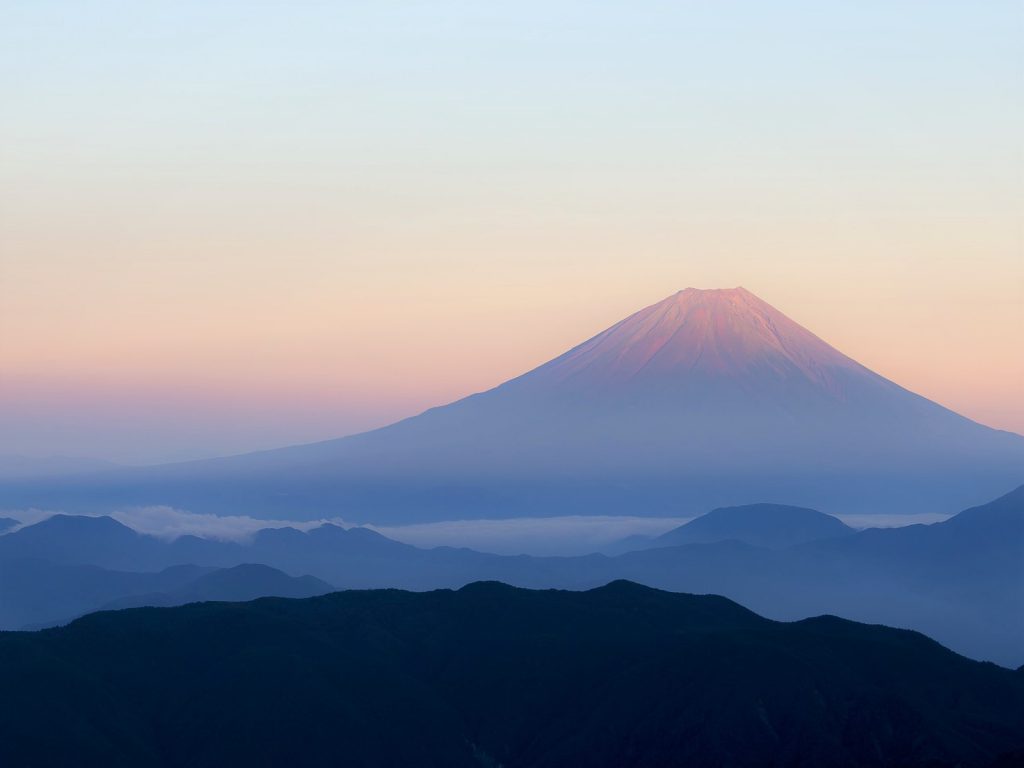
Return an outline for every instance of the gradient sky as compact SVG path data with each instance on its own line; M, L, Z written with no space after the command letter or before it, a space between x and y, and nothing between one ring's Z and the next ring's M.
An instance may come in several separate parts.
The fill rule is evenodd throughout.
M1024 433L1024 145L1024 23L1020 2L402 2L0 2L0 453L86 455L137 463L221 454L337 436L377 425L498 383L556 355L620 318L681 288L744 286L862 363L899 383L989 425Z

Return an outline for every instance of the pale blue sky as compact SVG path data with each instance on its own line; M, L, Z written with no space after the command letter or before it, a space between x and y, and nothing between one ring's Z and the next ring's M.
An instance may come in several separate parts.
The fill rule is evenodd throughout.
M908 387L992 425L1024 431L1024 362L1008 351L1024 323L1021 215L1024 204L1024 13L1019 2L279 2L0 2L0 435L0 453L99 453L118 460L180 458L329 437L374 425L499 382L559 353L610 323L681 288L744 285L865 364Z

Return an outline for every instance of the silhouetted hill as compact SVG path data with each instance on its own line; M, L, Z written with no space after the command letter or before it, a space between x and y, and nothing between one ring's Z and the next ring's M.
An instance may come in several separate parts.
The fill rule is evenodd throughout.
M266 596L307 597L334 591L330 584L310 576L293 577L268 566L247 564L224 569L191 565L176 565L157 572L146 573L110 570L90 565L66 565L49 563L38 559L0 559L0 629L35 629L64 624L81 615L99 610L152 605L169 606L198 601L244 601Z
M306 600L263 599L252 603L205 603L170 609L142 609L94 614L64 628L37 633L0 635L0 736L6 766L226 765L467 766L736 766L988 766L1001 755L1024 747L1024 681L1018 673L961 658L919 634L824 617L788 624L770 622L723 598L663 593L621 581L589 592L526 591L492 583L473 584L457 592L343 592Z
M940 587L952 594L969 595L972 601L996 602L1009 607L1024 605L1024 486L992 502L969 509L943 522L931 525L916 525L893 529L869 529L850 537L816 543L816 548L829 557L849 558L856 561L863 570L887 578L899 580L920 589Z
M754 545L773 548L792 546L806 542L851 534L855 531L836 518L812 509L774 504L753 504L743 506L719 508L712 511L653 539L649 546L673 546L695 543L710 543L727 540L735 540Z
M1001 535L1007 535L1024 541L1024 484L1009 493L991 502L965 510L941 524L944 527L938 530L951 530L959 533L968 532L974 535L985 535L996 531Z
M154 564L147 567L139 567L141 563L152 562L162 548L162 542L152 537L143 535L109 517L91 517L57 514L33 525L27 526L0 538L0 559L15 557L21 559L36 558L67 565L96 565L113 569L155 570L163 566Z
M211 569L191 565L180 565L155 573L141 573L110 570L91 565L74 565L56 564L37 559L0 559L0 629L15 629L51 625L64 622L88 612L94 611L110 601L128 595L170 591L185 585Z
M254 564L243 564L234 567L214 570L199 576L181 587L165 592L131 596L117 599L101 606L101 610L119 609L148 606L168 607L207 601L240 602L266 597L300 598L311 597L335 591L330 584L311 576L292 577L270 566Z
M309 567L338 565L345 570L351 569L357 579L361 562L399 553L414 553L423 551L387 538L367 528L347 529L326 523L308 532L287 528L258 530L250 543L241 543L187 536L168 541L140 533L109 517L74 516L59 514L0 538L0 560L36 558L65 565L89 564L111 569L153 571L184 563L226 567L250 562L268 564L286 571L297 573L309 571Z

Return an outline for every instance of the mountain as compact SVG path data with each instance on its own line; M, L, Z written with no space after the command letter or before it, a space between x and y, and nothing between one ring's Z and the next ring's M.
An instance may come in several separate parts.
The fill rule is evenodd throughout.
M654 549L629 553L614 559L616 576L667 589L722 594L772 618L789 620L827 611L851 619L916 629L961 652L1016 667L1024 657L1024 486L988 504L967 510L941 523L886 529L872 529L775 550L730 541Z
M92 565L107 570L153 572L183 564L224 569L256 562L292 574L309 574L344 589L382 587L425 589L462 585L480 579L504 579L530 586L593 586L600 582L606 558L598 556L570 558L534 558L523 556L502 556L446 547L423 549L392 540L367 528L343 528L329 523L305 532L290 528L272 528L260 530L246 543L220 541L189 536L167 541L139 533L108 517L73 517L60 515L0 538L0 563L22 564L26 559L64 566Z
M66 565L97 565L114 570L157 570L154 559L162 544L154 537L143 535L107 516L88 517L59 514L50 517L36 524L23 527L0 538L0 559L38 559Z
M817 540L852 534L854 530L836 518L811 509L773 504L753 504L735 507L718 508L667 532L651 540L649 546L673 546L696 543L710 543L728 540L734 540L757 546L773 548L786 547Z
M0 631L53 625L99 609L111 601L125 596L173 591L193 581L211 569L192 565L179 565L156 572L143 573L113 570L93 565L56 564L37 559L15 558L0 558Z
M552 361L499 386L378 430L332 441L219 459L36 481L0 480L0 507L104 512L119 506L165 504L193 511L297 519L338 516L359 523L392 523L463 518L603 514L683 515L770 499L841 512L953 512L1024 481L1024 437L979 425L899 386L850 359L748 291L686 289L636 313Z
M823 616L787 625L766 620L721 597L669 594L622 581L587 592L526 591L495 583L475 583L456 592L347 591L305 600L265 599L250 603L206 603L168 609L140 609L96 614L54 631L0 634L0 741L9 766L317 765L548 766L793 766L993 766L1024 748L1024 679L1017 672L963 659L922 635Z
M888 530L881 536L882 529L868 529L852 537L818 542L814 545L821 561L830 560L837 569L845 563L848 573L872 574L873 579L901 585L910 594L928 599L908 608L919 612L914 616L915 627L927 633L939 631L947 643L977 649L989 646L983 656L1012 664L1024 651L1024 486L990 503L969 509L943 522ZM892 624L896 611L885 604L873 609L874 620ZM857 613L849 612L850 617L857 618Z
M304 569L327 570L336 574L347 574L358 583L344 586L357 586L364 572L372 578L380 576L368 565L382 558L393 564L403 557L422 555L426 551L391 540L367 528L346 529L332 524L325 524L306 532L291 528L271 528L260 530L246 543L208 539L187 535L170 541L140 533L107 516L74 516L59 514L0 537L0 562L33 560L62 565L92 565L112 570L154 572L174 565L191 564L221 568L253 563L268 564L288 572L303 573Z
M91 612L145 606L171 606L203 601L245 601L267 596L299 598L320 595L335 590L330 584L311 576L294 577L266 565L246 564L220 569L207 566L175 565L156 572L135 572L111 570L91 565L60 565L36 559L0 559L0 629L36 629L65 624L73 619Z
M100 610L107 610L149 606L167 607L207 601L236 602L247 601L263 597L303 598L316 596L335 591L330 584L311 576L292 577L277 569L257 564L243 564L234 567L214 570L199 576L186 584L170 591L129 596L113 600L101 606Z
M325 525L307 532L290 529L266 529L245 544L184 537L168 542L134 533L114 521L97 517L28 527L0 538L0 578L6 563L20 564L26 554L67 567L81 567L88 552L91 566L150 572L181 564L225 568L257 562L291 574L308 574L343 589L391 587L420 590L462 586L478 580L496 580L522 587L588 589L621 578L668 590L723 595L773 619L794 620L824 613L922 631L960 653L1014 667L1024 662L1024 491L1022 487L988 504L967 510L943 523L861 531L789 546L765 547L733 539L653 548L617 556L548 557L502 556L450 548L423 549L390 540L371 530ZM42 577L36 589L30 579L0 581L0 610L6 587L14 620L0 611L0 629L57 621L97 608L118 597L170 591L174 588L132 588L116 583L102 600L81 591L71 576L53 583ZM62 533L90 526L97 530L79 537L94 544L78 552ZM764 504L761 513L767 524L780 513L778 527L783 528L788 508ZM106 546L95 540L102 534L111 538ZM80 608L67 610L68 600Z

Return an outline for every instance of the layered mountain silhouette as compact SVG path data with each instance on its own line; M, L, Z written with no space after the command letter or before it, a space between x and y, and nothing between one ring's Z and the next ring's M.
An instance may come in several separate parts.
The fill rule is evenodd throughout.
M824 613L922 631L958 652L1017 668L1024 660L1024 491L1022 487L988 504L967 510L943 523L854 532L828 522L820 539L786 544L764 534L773 527L793 534L794 513L802 522L821 513L767 504L739 510L717 510L690 523L708 540L657 547L616 556L545 557L503 556L445 547L424 549L393 541L371 530L324 525L307 532L290 529L266 529L244 544L185 536L171 542L139 534L110 519L60 516L0 537L0 630L65 620L81 613L118 605L117 598L166 593L159 602L229 598L187 586L212 569L259 563L293 576L309 575L342 589L389 587L418 590L461 586L477 580L497 580L522 587L587 589L623 578L662 589L724 595L774 619L793 620Z
M527 591L495 583L475 583L456 592L352 591L303 600L269 599L99 613L54 631L0 634L0 739L6 766L316 765L555 766L788 766L801 765L964 768L1012 764L1024 747L1024 678L1017 672L967 660L919 634L821 616L789 625L766 620L722 597L670 594L619 581L589 592Z
M684 290L631 316L547 364L503 385L378 430L332 441L213 460L54 479L0 481L0 508L40 507L70 511L103 511L119 505L169 504L195 511L304 519L336 515L355 522L402 522L460 518L615 513L654 515L693 514L708 508L776 500L838 512L954 512L1024 481L1024 437L984 427L904 389L851 360L749 292L736 290Z
M964 511L946 521L929 525L871 529L783 548L756 547L733 540L630 552L614 559L617 576L668 589L723 594L775 619L794 619L826 612L857 620L916 629L961 652L1015 667L1024 656L1024 490L1024 486L990 503Z
M103 563L74 565L8 555L0 558L0 630L13 630L44 627L66 622L81 615L101 609L108 603L132 595L162 593L179 589L213 569L191 565L178 565L155 572L130 572L104 567Z
M90 612L144 606L171 606L204 601L244 601L266 596L289 597L309 597L333 591L333 586L312 576L291 576L267 565L243 564L225 568L190 565L174 565L158 571L124 571L93 565L77 565L56 563L36 558L0 557L0 629L38 629L62 624Z
M274 568L259 564L242 564L233 567L212 570L181 586L168 591L129 596L113 600L101 606L100 610L112 610L147 606L168 607L197 602L217 601L224 602L242 602L264 597L302 598L320 595L335 591L333 586L322 580L311 576L292 577Z

